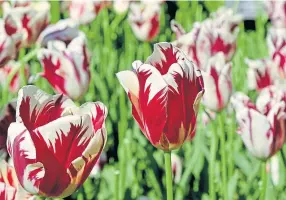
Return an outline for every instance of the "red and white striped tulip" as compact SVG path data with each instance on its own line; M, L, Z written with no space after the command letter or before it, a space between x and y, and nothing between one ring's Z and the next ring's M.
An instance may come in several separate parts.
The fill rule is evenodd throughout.
M284 29L272 29L274 28L270 29L268 34L267 37L267 42L269 50L269 54L271 55L273 61L278 67L278 71L280 78L285 79L286 77L286 28Z
M82 1L75 0L71 0L68 7L69 11L70 18L76 21L80 24L87 24L93 21L102 9L109 5L111 3L108 1L104 1L106 0L101 1L89 0L80 0Z
M0 68L0 84L5 87L5 86L7 83L9 74L13 71L14 68L17 68L20 63L17 62L13 60L12 60L8 62L4 67ZM20 75L20 70L18 70L14 75L11 80L10 84L9 85L9 91L13 93L17 93L20 88L21 84ZM28 78L29 74L28 67L26 67L25 70L25 77Z
M17 51L17 47L20 43L22 34L12 34L11 36L6 32L4 21L0 19L0 67L2 67L6 65L9 61L15 58ZM11 23L15 23L15 21L11 21Z
M13 161L18 180L24 189L31 193L47 197L65 197L70 195L76 191L83 183L89 175L91 171L98 159L106 143L107 135L104 123L107 113L107 109L101 102L89 103L85 103L81 107L77 107L73 102L62 94L51 96L34 86L26 86L19 90L16 113L16 122L12 123L8 130L7 149Z
M78 25L74 20L70 19L62 19L64 20L60 20L55 24L51 24L46 27L41 33L38 38L37 43L41 46L47 46L48 41L55 40L59 40L64 42L67 43L71 42L71 40L78 36L80 33L79 28L78 30Z
M215 13L211 19L207 19L201 23L196 22L193 26L193 29L187 34L181 25L174 21L171 22L171 29L176 33L177 39L172 43L176 46L182 49L203 71L206 67L208 60L213 56L219 52L223 52L225 56L226 61L230 61L234 54L236 49L236 40L238 33L239 29L237 27L241 20L241 17L233 14L231 10L223 9Z
M7 134L9 126L11 123L16 121L16 101L11 101L1 109L0 116L0 160L7 156L7 149L6 145L7 139Z
M84 95L88 89L90 81L89 60L89 52L87 48L86 39L85 35L81 33L76 37L66 46L65 42L57 40L53 41L49 41L47 49L40 49L38 53L38 58L40 61L44 70L42 76L48 80L49 82L57 92L62 93L68 96L73 99L78 99Z
M286 28L286 9L285 11L286 5L286 1L284 0L268 0L264 2L266 3L265 4L266 10L273 26L276 28Z
M0 163L0 199L3 200L32 200L33 198L33 196L27 193L20 185L15 172L15 169L11 166L4 160L1 160Z
M221 111L228 103L229 102L232 91L231 70L232 64L230 63L226 63L225 61L224 54L221 52L210 58L205 73L203 70L202 75L204 80L205 92L202 102L207 108L213 111Z
M17 33L21 33L23 35L21 45L24 47L29 47L35 43L39 35L44 28L48 25L50 16L50 6L49 2L42 1L40 2L33 2L26 6L22 7L13 7L7 2L3 3L3 12L5 23L5 27L8 35L12 35ZM14 20L17 24L12 23Z
M196 120L200 100L204 92L203 81L200 72L197 68L185 55L181 50L169 43L155 43L153 54L147 59L145 63L138 61L133 62L133 71L129 70L116 73L121 84L127 93L132 105L132 115L139 125L143 133L150 142L157 148L167 151L179 148L189 136L194 136L195 132Z
M280 87L278 86L273 85L262 89L257 98L256 103L257 110L259 110L262 114L267 115L269 112L273 107L277 103L282 101L286 102L286 91L282 89L278 88Z
M171 156L171 163L173 178L175 183L178 184L180 182L182 174L182 169L183 167L181 158L176 154L172 153Z
M236 93L232 94L230 101L232 106L237 113L240 109L241 109L245 107L249 108L250 109L256 109L256 107L251 101L249 97L245 94L241 92L234 92Z
M144 41L150 41L152 40L158 35L160 27L159 21L160 9L160 3L158 2L149 3L151 2L145 2L137 3L133 2L132 4L131 2L130 9L128 15L128 20L135 35L139 40Z
M279 76L277 65L270 59L256 59L258 60L245 59L245 62L248 66L247 76L248 82L248 88L251 90L255 90L260 91L264 88L274 84L277 79Z
M285 110L285 102L278 102L272 107L267 116L261 113L257 109L246 107L242 108L236 112L236 116L239 126L238 132L247 148L252 155L260 159L266 160L273 155L282 148L285 140L285 119L286 115Z

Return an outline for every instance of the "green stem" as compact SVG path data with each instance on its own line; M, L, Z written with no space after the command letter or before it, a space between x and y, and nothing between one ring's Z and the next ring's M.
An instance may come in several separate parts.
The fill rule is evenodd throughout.
M59 0L54 0L56 1L50 1L51 5L51 10L50 8L51 12L51 21L52 23L56 23L60 18L60 4Z
M166 181L167 198L167 200L173 200L173 186L172 177L171 156L171 151L169 152L164 152L165 164Z
M216 199L215 182L215 164L216 160L217 144L218 146L217 142L216 127L214 121L212 123L212 130L213 128L211 139L210 155L209 166L209 195L211 200L215 200Z
M223 112L222 112L218 114L218 119L220 130L220 148L221 160L222 178L222 187L223 199L227 200L228 198L227 178L227 170L226 165L227 167L226 152L225 138L224 121L224 117Z
M115 172L115 198L113 199L118 200L120 199L119 186L120 176L119 178L120 173L117 169Z
M261 165L261 174L262 184L261 193L260 200L265 200L266 198L264 197L266 197L267 181L266 165L266 162L262 162Z

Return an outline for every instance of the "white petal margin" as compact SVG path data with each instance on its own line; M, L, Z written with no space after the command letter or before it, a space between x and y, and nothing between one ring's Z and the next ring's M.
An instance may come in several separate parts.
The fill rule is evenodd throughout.
M46 93L35 86L29 85L30 86L25 86L21 89L19 90L18 95L16 111L16 121L18 122L22 122L22 120L20 114L20 109L19 109L21 105L23 100L27 98L27 97L30 98L30 111L32 111L35 107L38 113L40 113L43 106L44 106L49 102L53 101L59 97L60 96L53 96ZM69 98L64 97L65 100L64 101L62 104L62 108L68 107L75 106L75 105L72 100L68 99ZM41 105L42 107L38 106Z
M45 29L43 30L38 38L37 43L41 45L42 46L46 46L49 40L56 40L67 41L71 40L79 35L78 25L74 20L70 19L59 20L56 24L52 24L50 25Z
M168 88L168 86L163 77L158 70L154 67L148 64L144 64L137 68L137 75L139 79L139 76L144 76L143 74L148 74L146 75L147 77L146 82L144 88L144 93L148 87L150 87L150 91L148 99L148 103L152 100L157 93L163 90L162 96L165 96L167 92ZM140 82L139 84L141 84Z
M126 71L122 71L117 73L116 75L120 83L124 89L127 94L130 92L138 98L139 96L139 83L137 75L133 71L127 70Z
M252 155L261 159L265 159L269 157L270 153L270 146L272 143L273 139L273 134L268 134L271 130L271 126L266 116L263 115L257 111L253 109L244 108L237 112L236 116L241 132L240 130L240 135L245 145ZM268 138L267 139L267 135L272 135Z
M27 159L33 160L36 159L36 152L33 141L32 140L29 133L23 123L22 123L14 122L16 123L11 123L8 130L7 144L7 148L10 155L14 160L21 156L26 158ZM18 154L20 152L15 152L16 154L14 154L13 147L17 144L18 146L19 144L19 149L21 152L21 154ZM15 143L16 141L16 144L13 144Z

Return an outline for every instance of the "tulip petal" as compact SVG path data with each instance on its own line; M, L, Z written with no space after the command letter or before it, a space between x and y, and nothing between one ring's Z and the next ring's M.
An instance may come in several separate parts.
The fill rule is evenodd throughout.
M152 55L147 58L146 63L151 65L157 68L158 71L163 75L167 73L172 64L177 63L177 62L180 58L180 54L178 54L179 50L171 44L166 42L161 42L163 43L156 43L154 46L154 50L152 54Z
M202 79L200 75L195 72L195 68L193 64L185 58L184 60L171 66L168 72L164 77L165 81L169 84L167 111L168 115L166 125L164 129L164 132L167 138L170 143L170 148L178 148L177 144L181 145L186 138L192 133L195 127L196 121L197 110L195 104L198 104L202 95L203 91Z
M3 200L15 200L17 190L15 189L17 188L12 187L1 182L0 183L0 199Z
M135 119L138 123L142 132L145 132L144 125L143 127L142 114L139 105L139 81L137 75L132 71L122 71L116 74L122 86L128 95L129 98L132 104L132 114ZM134 61L133 64L134 69L137 70L142 64L142 62L138 61Z
M241 129L240 134L245 145L250 152L255 156L262 159L265 159L269 157L271 153L271 151L270 147L273 140L272 134L271 126L266 116L265 116L261 114L257 111L253 109L244 108L238 112L236 114L240 129Z
M152 144L155 145L158 143L161 137L163 128L165 124L167 116L166 110L167 96L167 91L168 87L162 76L158 70L154 67L148 64L144 64L137 68L137 75L139 82L139 103L143 118L143 124L145 132L145 136L150 139Z
M41 45L42 46L46 46L48 42L49 41L54 40L58 40L62 41L69 42L74 38L78 36L79 33L78 28L78 24L73 20L69 19L59 20L56 24L52 24L50 25L42 31L37 41L37 43Z
M37 127L41 126L60 117L65 108L75 106L73 102L65 96L61 95L50 96L41 90L34 86L25 86L19 91L18 96L16 115L16 120L19 122L23 122L27 128L30 131ZM41 105L41 107L38 106Z

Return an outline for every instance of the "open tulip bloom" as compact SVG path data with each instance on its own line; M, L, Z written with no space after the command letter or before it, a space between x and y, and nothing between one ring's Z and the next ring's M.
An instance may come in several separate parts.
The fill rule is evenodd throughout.
M133 62L133 71L129 70L116 73L121 84L127 93L132 105L132 113L140 128L148 140L156 147L165 151L167 195L168 199L172 199L172 191L171 164L170 151L179 148L189 136L194 136L194 132L196 124L196 117L200 100L204 92L203 85L203 81L200 72L194 64L185 55L181 50L169 43L158 43L154 45L154 53L147 59L145 63L138 61Z
M25 191L20 185L16 175L15 169L11 166L4 160L1 160L0 163L0 199L3 200L32 200L33 198L33 196Z
M3 12L5 23L5 27L8 35L12 35L16 33L20 33L23 34L21 45L24 47L29 47L35 43L39 35L44 28L48 25L50 16L49 17L50 11L50 6L49 2L44 1L40 2L34 2L26 6L13 7L7 2L3 2Z
M186 33L184 29L175 21L171 21L171 29L176 33L177 39L172 43L176 46L180 48L198 65L200 69L205 70L208 60L213 56L219 52L223 53L226 61L230 61L234 54L236 49L236 39L239 31L238 27L237 27L241 20L241 17L237 15L233 15L233 11L231 9L227 9L223 8L218 10L217 13L213 14L213 18L206 19L206 20L200 23L198 22L194 23L193 28L190 32Z
M196 123L196 117L200 100L204 92L203 85L203 81L200 72L196 67L185 55L181 50L169 43L157 43L154 47L154 53L147 59L145 63L138 61L133 62L133 71L123 71L116 74L121 84L127 93L132 105L132 112L133 116L139 125L146 138L156 147L165 151L169 151L181 147L188 136L194 134L194 130Z
M149 2L145 1L147 2L142 2L140 3L136 2L132 2L130 6L130 9L128 15L128 20L135 35L139 40L146 41L150 41L154 38L156 37L159 32L160 26L159 28L159 24L160 2Z
M213 111L221 111L228 103L231 95L232 89L231 74L231 70L232 64L230 63L226 63L225 61L224 54L221 52L210 58L207 67L206 72L202 72L202 73L204 80L205 89L205 93L203 97L203 104L209 109Z
M107 113L107 109L101 102L91 103L85 103L81 107L77 107L71 100L62 95L49 95L34 86L25 86L19 91L16 112L16 122L12 123L8 130L7 149L12 159L19 182L25 190L31 193L47 197L65 197L70 195L80 187L89 175L92 169L99 158L107 139L107 135L104 123Z
M238 98L237 99L238 95L233 96L231 101L233 104L236 111L236 117L238 122L239 128L238 132L242 139L245 145L251 154L257 158L265 160L269 158L282 148L285 140L285 121L286 117L285 108L285 102L282 101L278 102L272 106L267 115L265 115L259 111L249 103L245 104L248 101L240 101L247 98Z
M43 48L39 50L38 54L38 58L43 66L44 71L41 75L48 80L57 92L62 93L68 96L73 99L78 99L85 94L88 89L89 84L90 80L89 61L89 52L87 48L86 39L85 35L81 32L78 36L72 39L67 46L65 42L58 40L53 40L48 42L47 48Z

